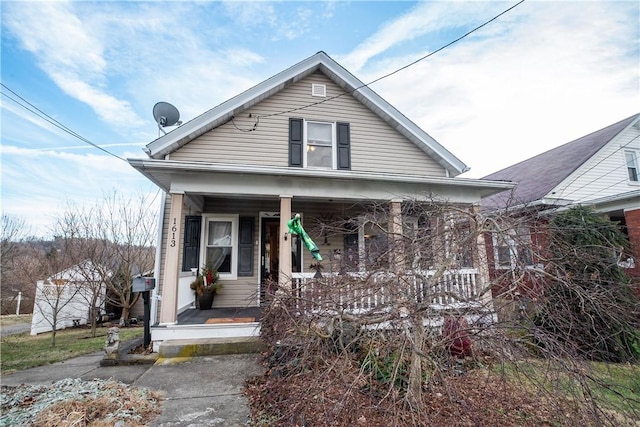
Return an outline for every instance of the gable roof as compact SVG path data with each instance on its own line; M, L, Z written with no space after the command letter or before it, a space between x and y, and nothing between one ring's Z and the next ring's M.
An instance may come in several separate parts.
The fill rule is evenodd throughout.
M512 191L499 193L482 200L482 205L488 207L503 206L509 197L518 205L541 201L555 187L574 172L614 138L639 118L640 114L636 114L609 126L528 159L486 176L481 179L516 182L516 186Z
M470 170L465 164L419 127L350 73L325 53L321 51L206 112L148 144L145 151L152 159L164 159L165 155L173 152L184 145L211 130L229 121L238 114L317 71L321 72L417 146L442 166L453 177Z
M105 270L103 266L94 264L90 259L87 259L66 269L54 274L47 279L47 281L52 282L55 280L63 280L67 282L87 282L91 281L95 282L99 282L103 280L104 276L102 275ZM111 274L109 270L107 274Z

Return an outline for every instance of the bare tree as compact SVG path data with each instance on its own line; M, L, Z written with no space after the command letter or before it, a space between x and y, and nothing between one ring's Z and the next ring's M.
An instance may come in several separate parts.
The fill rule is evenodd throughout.
M5 214L2 214L2 234L0 237L0 279L2 299L2 312L5 313L7 308L6 299L10 294L13 298L9 301L13 302L18 292L24 292L23 285L17 273L16 264L20 257L24 255L25 251L23 240L27 238L29 231L23 219Z
M32 255L30 259L35 262L31 265L32 277L35 281L39 276L46 279L37 281L34 299L34 312L32 324L37 329L40 324L48 325L52 330L51 343L52 347L56 345L57 330L74 324L78 310L76 296L83 291L82 282L73 266L79 262L74 256L74 251L70 249L74 242L73 239L65 239L57 238L54 245L43 256L38 247L31 247Z
M122 309L121 324L128 319L130 310L137 302L139 295L132 293L132 280L134 276L150 271L153 267L155 251L153 247L157 225L156 212L152 209L149 199L142 195L135 197L125 197L114 190L111 194L105 194L102 200L92 206L80 208L70 205L57 223L57 229L74 243L68 248L78 256L91 261L80 265L86 267L79 270L85 277L87 286L92 290L86 293L92 328L95 332L96 320L100 314L101 296L105 285L107 289L107 301ZM95 280L98 275L101 280Z
M133 278L138 275L146 274L153 269L155 253L154 246L156 236L158 211L153 208L153 202L150 197L143 195L127 198L115 192L105 196L101 214L97 224L98 236L102 242L111 242L112 257L116 261L114 274L107 280L109 292L109 297L113 303L122 308L121 325L129 318L129 312L139 299L140 294L134 294L132 290Z
M105 279L111 275L109 268L97 263L105 261L102 255L104 244L95 236L96 232L95 219L100 216L95 206L89 207L79 207L69 203L64 212L56 221L54 228L54 234L58 235L58 240L65 240L66 255L78 261L73 268L77 286L82 286L82 292L77 293L78 297L84 300L85 305L88 306L88 322L91 326L92 337L96 335L97 318L101 314L100 310L105 301L105 290L106 286Z
M549 282L558 277L561 256L551 253L542 236L548 229L548 218L537 214L525 215L489 214L436 200L429 202L403 202L400 216L393 206L372 204L361 208L357 224L360 243L356 257L326 255L321 277L311 273L295 276L292 289L281 289L268 297L275 301L263 316L262 336L272 349L267 360L269 369L263 386L265 405L281 424L332 425L464 425L531 425L550 424L619 425L640 414L639 400L633 397L633 388L610 383L585 354L576 352L575 342L567 339L567 330L584 320L565 311L543 310ZM354 233L353 218L341 218L309 230L315 240ZM589 294L589 303L609 312L613 301L596 288L589 290L565 274L563 284ZM533 320L540 311L564 326L563 335L539 325ZM637 302L630 313L615 318L638 331ZM503 300L525 305L511 316L499 314ZM487 247L501 265L489 276ZM566 257L579 252L576 245L562 247ZM618 397L613 403L602 396L608 392ZM626 288L628 283L612 281L610 286ZM637 365L628 365L631 374L638 374ZM608 328L600 328L600 335L611 334ZM503 296L494 300L493 291Z

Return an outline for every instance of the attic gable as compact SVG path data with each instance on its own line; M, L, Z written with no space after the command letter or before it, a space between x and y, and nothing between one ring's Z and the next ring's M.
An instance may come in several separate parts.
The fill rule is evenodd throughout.
M154 159L163 159L190 141L219 126L230 121L252 107L288 87L316 72L320 72L344 90L348 95L356 99L421 150L426 153L446 170L449 176L455 176L467 170L467 166L430 136L338 64L322 51L297 64L212 109L147 145L147 154ZM326 102L330 102L332 98L327 98ZM282 112L287 111L284 107Z
M314 100L313 89L319 86L324 89L326 97L335 97L332 103L322 103L288 113L298 118L311 122L348 123L351 129L350 171L394 173L400 170L407 175L436 176L442 177L447 176L442 166L352 96L338 96L346 93L319 70L246 110L231 121L211 130L181 147L171 154L171 160L204 162L239 165L289 167L289 115L270 115L284 106L294 110L298 107L305 106ZM261 117L258 123L255 117Z

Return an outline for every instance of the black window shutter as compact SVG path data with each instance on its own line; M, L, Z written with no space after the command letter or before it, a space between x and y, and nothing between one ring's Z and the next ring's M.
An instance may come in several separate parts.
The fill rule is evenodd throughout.
M338 169L347 170L351 170L350 153L350 127L349 123L342 123L338 122L337 125L337 151Z
M254 217L239 217L238 260L238 276L253 276L253 271L254 247L253 243L254 239Z
M303 131L303 119L290 118L289 123L289 166L296 167L302 167Z
M201 216L186 216L185 219L184 229L183 250L182 271L190 271L191 268L198 268L200 243L201 221Z

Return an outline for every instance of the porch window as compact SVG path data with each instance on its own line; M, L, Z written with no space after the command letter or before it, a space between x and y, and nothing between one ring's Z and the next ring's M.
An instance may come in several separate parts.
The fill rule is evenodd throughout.
M237 217L233 216L224 217L220 216L212 216L206 218L205 243L205 258L203 261L203 265L211 264L219 273L221 278L234 279L237 275L237 264L236 262L238 245L237 244Z
M468 268L473 267L473 237L469 224L458 224L455 236L455 264L462 268Z
M625 153L625 159L628 173L629 181L634 182L639 182L638 163L638 153L633 150L626 150Z
M388 234L388 223L366 222L363 228L364 245L363 250L365 261L364 266L369 269L373 270L380 269L384 269L389 267L390 248Z
M531 237L529 226L520 226L500 234L496 233L493 237L495 264L497 269L514 269L518 267L530 267L534 265L533 260Z

